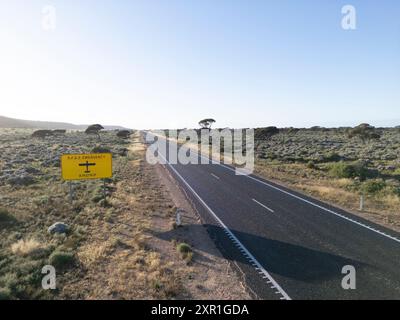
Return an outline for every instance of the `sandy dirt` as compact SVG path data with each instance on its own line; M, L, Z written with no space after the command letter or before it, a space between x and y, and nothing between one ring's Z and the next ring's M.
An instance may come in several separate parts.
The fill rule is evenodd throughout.
M205 228L198 228L201 222L196 212L186 198L183 192L166 168L160 165L156 165L155 170L162 184L166 189L171 197L176 207L180 209L181 215L182 227L175 229L173 238L187 241L194 248L193 265L191 266L196 275L192 282L189 283L188 288L194 298L201 299L250 299L251 297L244 285L243 279L232 269L229 262L224 259L210 238ZM164 230L168 229L162 219L156 219L153 226L159 230ZM157 242L167 251L170 251L168 243Z

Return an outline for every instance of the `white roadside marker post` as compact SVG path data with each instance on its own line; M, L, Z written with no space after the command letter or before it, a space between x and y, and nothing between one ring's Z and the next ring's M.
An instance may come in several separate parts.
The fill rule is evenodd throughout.
M178 226L178 227L182 225L181 218L181 211L178 209L176 213L176 226Z
M360 196L360 203L359 210L362 211L364 210L364 196L362 193Z

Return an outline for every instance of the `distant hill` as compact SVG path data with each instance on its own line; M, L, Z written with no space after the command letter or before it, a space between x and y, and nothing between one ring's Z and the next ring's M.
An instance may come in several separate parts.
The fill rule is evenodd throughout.
M85 130L89 125L79 125L68 123L60 122L56 122L36 121L16 119L0 116L0 128L26 128L55 129L78 130ZM103 125L106 130L127 129L121 126L108 125Z

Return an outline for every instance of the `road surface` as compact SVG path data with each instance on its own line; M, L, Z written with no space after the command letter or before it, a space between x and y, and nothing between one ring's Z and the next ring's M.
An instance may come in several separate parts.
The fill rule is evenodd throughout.
M185 191L201 216L206 228L225 258L231 260L243 274L247 284L259 299L400 299L400 234L349 213L255 176L237 176L231 166L209 162L209 164L164 164ZM356 289L343 290L342 279L347 275L342 273L343 266L354 266L356 274ZM160 153L160 157L169 161L169 152ZM171 150L176 153L177 145L173 142L169 142Z

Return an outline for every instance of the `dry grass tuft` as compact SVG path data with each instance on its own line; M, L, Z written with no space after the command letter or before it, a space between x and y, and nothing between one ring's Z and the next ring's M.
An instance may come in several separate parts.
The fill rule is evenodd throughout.
M37 252L42 250L45 246L41 243L38 241L34 239L24 240L22 239L17 242L11 245L11 251L15 254L21 256L26 256L37 253Z

